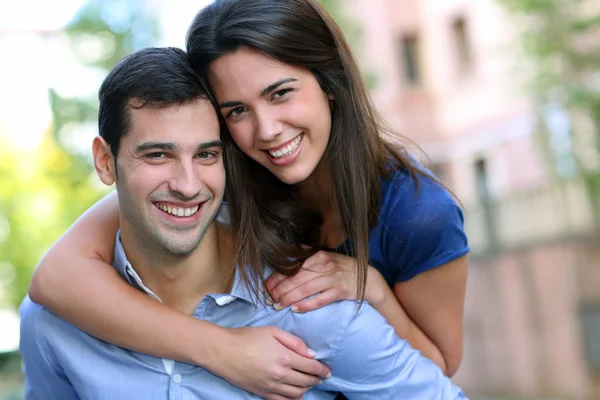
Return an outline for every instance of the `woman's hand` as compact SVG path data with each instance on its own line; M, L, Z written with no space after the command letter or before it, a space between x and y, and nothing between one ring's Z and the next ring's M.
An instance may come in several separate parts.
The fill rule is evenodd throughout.
M268 400L282 400L301 399L306 391L319 384L322 380L331 377L331 371L322 363L314 359L314 352L307 347L302 340L275 327L268 326L264 327L250 327L234 329L226 329L217 341L221 344L217 349L212 365L217 367L210 370L237 386Z
M333 252L319 251L307 259L300 270L296 275L288 277L275 273L267 279L266 288L271 295L274 307L279 310L292 305L292 311L299 312L306 312L319 308L336 301L357 299L356 262L354 258ZM386 284L379 272L372 267L369 268L364 299L374 306L383 300L383 292L380 286Z

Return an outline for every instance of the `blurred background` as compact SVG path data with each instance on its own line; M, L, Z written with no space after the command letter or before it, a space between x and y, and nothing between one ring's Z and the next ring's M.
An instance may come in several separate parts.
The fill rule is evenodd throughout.
M323 0L350 40L376 105L393 128L423 149L425 162L462 201L472 250L466 306L464 359L455 379L472 399L600 399L600 0ZM122 56L142 47L157 45L184 47L185 30L198 10L211 0L65 0L58 2L25 0L0 2L0 400L22 399L22 379L18 345L18 306L26 292L34 267L47 249L83 211L107 191L98 180L91 163L91 139L96 135L97 89L105 74Z

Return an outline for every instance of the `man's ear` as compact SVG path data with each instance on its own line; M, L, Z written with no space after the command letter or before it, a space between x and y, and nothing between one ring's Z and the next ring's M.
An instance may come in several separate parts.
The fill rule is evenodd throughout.
M101 181L108 186L111 186L116 180L116 163L112 153L110 147L102 137L96 136L93 141L93 155L95 168Z

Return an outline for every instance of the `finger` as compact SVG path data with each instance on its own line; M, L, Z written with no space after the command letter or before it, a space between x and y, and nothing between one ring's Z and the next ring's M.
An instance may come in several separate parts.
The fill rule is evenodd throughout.
M276 287L271 291L272 299L276 302L280 302L282 296L283 296L308 282L313 280L323 275L322 273L316 272L308 271L302 268L296 275L289 277L283 281Z
M306 391L313 387L322 383L323 379L319 376L308 374L294 370L293 370L285 377L283 382L291 386L300 388Z
M283 331L278 328L274 328L273 333L273 337L277 340L284 346L290 350L301 356L306 358L311 359L315 356L315 352L307 347L305 343L299 338L287 332Z
M334 287L334 283L330 275L321 275L296 287L284 294L279 296L278 307L283 308L330 289Z
M307 258L303 264L302 268L310 271L314 271L325 272L330 271L333 265L330 261L334 261L333 260L335 253L331 253L324 251L318 251L318 252Z
M277 394L271 393L273 394L269 394L261 395L259 396L267 400L300 400L304 399L302 395L298 397L288 397L278 394Z
M275 272L266 280L265 284L265 288L270 292L272 292L279 284L289 277Z
M284 346L294 352L291 362L290 367L297 371L318 376L325 378L331 376L331 372L327 366L320 362L313 359L316 354L313 350L308 348L304 342L299 338L289 333L274 327L274 337Z
M307 300L294 303L291 308L293 312L306 312L321 308L331 303L336 301L345 300L341 292L333 288L332 288L319 294L318 295Z
M306 358L295 354L290 361L290 367L306 376L301 379L305 379L307 375L321 378L317 380L325 379L331 377L331 372L329 368L321 362L317 360ZM302 384L299 382L295 382L297 385Z
M303 395L315 385L305 386L301 386L293 385L286 383L283 380L278 383L269 389L269 398L290 400L300 398L298 399L302 399ZM291 381L305 382L308 380L298 376L299 372L292 370L288 370L286 377L282 378L286 381L289 377ZM315 377L316 382L322 379Z

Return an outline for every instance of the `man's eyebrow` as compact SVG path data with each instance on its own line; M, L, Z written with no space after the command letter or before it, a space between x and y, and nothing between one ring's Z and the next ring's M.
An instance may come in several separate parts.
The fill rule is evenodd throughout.
M266 87L266 88L262 90L260 96L264 96L273 91L278 87L286 83L298 81L294 78L283 78Z
M213 140L215 141L211 141L202 143L199 145L197 150L200 151L216 147L223 148L223 144L221 140Z
M273 91L280 86L286 83L292 82L296 82L298 80L295 78L284 78L277 81L263 89L260 94L261 97L264 96ZM236 107L244 104L240 101L228 101L219 104L220 109Z
M135 152L138 153L144 152L150 150L165 150L174 151L178 148L175 144L166 142L146 142L139 145L135 148Z

